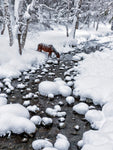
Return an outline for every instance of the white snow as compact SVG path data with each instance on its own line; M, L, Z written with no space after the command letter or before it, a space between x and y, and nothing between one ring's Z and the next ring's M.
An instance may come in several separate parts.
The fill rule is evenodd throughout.
M34 115L36 116L31 117L30 121L31 120L35 125L40 125L42 120L40 116Z
M53 121L52 119L47 117L43 117L42 119L42 123L44 126L49 125L50 125L54 122Z
M41 150L43 147L43 150L68 150L70 146L70 144L67 138L66 139L66 135L65 137L64 135L59 133L56 138L56 142L54 144L54 148L53 145L50 141L47 140L49 139L38 139L34 141L33 140L32 146L34 150Z
M34 150L42 150L40 149L47 147L51 147L49 148L53 147L52 143L47 140L42 139L38 139L38 140L33 141L32 146Z
M18 134L25 132L29 134L32 133L34 133L36 129L35 125L29 120L30 115L26 108L25 109L22 105L18 104L8 104L0 106L0 136L4 136L8 133L9 134L12 132Z
M32 105L31 107L31 105L27 107L28 110L35 113L39 111L40 110L39 107L35 106L37 105Z
M73 111L79 114L82 114L83 115L88 111L89 107L86 103L80 102L80 103L73 106Z
M65 117L66 116L66 112L61 111L61 107L58 105L56 105L55 104L54 109L50 108L47 108L45 112L46 112L46 114L52 117L57 117L55 116L60 117Z
M21 83L17 85L17 88L22 89L26 88L24 87L26 86L22 83Z
M30 101L28 100L26 101L25 102L24 100L23 105L26 106L30 105Z
M74 103L75 101L74 97L70 96L66 97L66 102L70 105Z
M57 138L55 143L54 146L56 149L61 150L68 150L70 146L70 144L68 140L64 135L60 134L58 134L56 138Z
M53 81L44 81L39 84L39 91L41 95L48 96L50 94L57 95L61 95L65 97L69 96L70 95L72 91L70 87L66 85L66 84L63 80L59 79L60 80L56 80L52 82Z
M106 149L112 150L113 148L113 143L112 139L113 135L112 131L113 131L113 80L113 53L112 48L113 50L113 45L109 43L108 47L110 48L107 48L103 47L104 50L101 52L95 51L97 52L86 55L88 54L81 54L81 57L85 58L84 59L84 60L78 63L77 72L79 73L75 78L76 82L75 80L74 86L75 88L73 92L74 96L80 95L80 99L85 101L87 97L88 98L91 98L94 104L99 104L102 108L102 110L98 110L92 109L87 111L85 115L85 119L89 121L91 123L91 127L97 130L90 130L86 132L83 135L82 144L82 150L108 150ZM100 37L96 35L95 34L95 38L99 40L100 43L105 42L107 41L111 43L111 36L106 37L105 32L107 31L103 31L103 32L104 33L100 32Z
M0 106L3 105L7 104L7 98L5 97L0 96Z

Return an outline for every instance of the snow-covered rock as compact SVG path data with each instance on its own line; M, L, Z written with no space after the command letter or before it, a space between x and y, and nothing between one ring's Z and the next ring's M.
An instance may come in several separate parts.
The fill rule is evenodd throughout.
M24 132L29 133L27 134L34 133L36 130L35 124L31 121L29 119L30 115L27 109L21 105L19 104L6 104L8 105L4 105L0 106L0 136L4 136L8 133L9 134L12 132L18 134L20 134Z
M40 149L48 147L52 148L53 147L52 143L47 140L42 139L38 139L38 140L33 141L32 146L34 150L42 150Z
M40 116L34 115L36 116L31 117L30 121L31 120L35 125L40 125L42 120Z
M21 83L17 85L17 88L20 89L24 89L26 87L25 84Z
M98 129L103 125L104 119L104 113L103 115L102 111L97 110L93 109L92 110L88 110L85 115L85 119L89 122L90 122L90 123L92 127L93 128Z
M89 106L85 103L81 102L78 104L73 106L73 111L79 114L80 114L84 115L88 110Z
M31 106L31 105L27 107L28 110L35 113L39 111L40 110L39 107L38 107L35 105Z
M68 105L70 105L74 104L75 100L74 97L70 96L68 96L67 98L66 96L66 101Z
M66 84L63 80L59 79L55 80L54 82L50 81L44 81L39 84L39 91L41 95L48 96L50 94L57 95L61 95L65 97L70 95L72 91L70 87L66 85Z
M43 117L42 120L42 125L46 127L48 127L52 125L53 124L53 120L52 119L47 117Z
M70 144L68 140L64 135L60 134L58 134L56 138L57 138L55 143L54 146L56 149L61 150L68 150L70 146Z
M23 102L23 105L26 106L30 105L30 101L28 100L27 100Z

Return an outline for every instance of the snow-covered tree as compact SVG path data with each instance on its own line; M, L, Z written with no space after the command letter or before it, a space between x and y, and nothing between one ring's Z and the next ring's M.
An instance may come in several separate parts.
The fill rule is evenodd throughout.
M70 37L75 38L76 29L78 28L79 20L80 9L82 4L82 0L74 0L74 13L73 20L72 29L70 35Z
M3 7L4 7L3 12L3 18L4 16L3 23L3 28L1 32L1 34L4 34L5 28L6 24L7 25L9 36L9 43L11 47L13 44L13 37L12 26L10 12L9 5L9 1L8 0L4 0L4 3L2 3Z

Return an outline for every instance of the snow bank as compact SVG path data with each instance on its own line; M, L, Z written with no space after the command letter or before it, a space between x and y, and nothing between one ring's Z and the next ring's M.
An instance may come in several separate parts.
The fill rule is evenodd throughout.
M46 59L46 56L43 54L36 51L35 50L34 48L29 46L29 50L28 48L23 51L23 55L21 56L19 55L18 48L18 44L17 46L16 40L13 46L11 47L9 47L9 43L7 33L6 33L2 36L0 36L0 47L1 45L0 52L0 78L5 78L7 77L12 78L16 78L21 75L21 73L22 71L31 69L34 64L36 64L38 66L44 63ZM31 40L32 41L32 45L34 45L33 41ZM28 43L27 42L28 46L29 41L27 41Z
M52 82L53 81L44 81L39 84L39 91L41 95L48 96L50 94L57 95L61 95L65 97L69 96L70 95L72 91L70 87L66 85L66 84L63 80L59 79Z
M112 54L113 56L113 51L109 51L107 50L103 52L96 52L89 55L86 55L84 60L83 61L79 63L78 70L80 74L78 76L77 74L75 85L76 88L74 93L81 96L81 98L83 98L87 97L93 99L94 104L97 104L102 105L110 101L112 101L113 97L113 91L112 93L113 85L113 59Z
M113 135L113 56L113 52L108 49L103 50L105 51L92 53L88 55L83 55L84 59L83 61L79 62L77 71L80 73L75 77L76 82L75 80L74 86L75 88L73 92L74 96L80 95L80 97L81 101L85 101L87 97L88 98L92 99L92 100L95 105L100 104L98 105L102 106L102 110L94 110L96 109L88 110L85 114L85 119L89 121L91 123L91 127L97 130L90 130L86 132L83 134L82 145L82 150L96 150L94 149L101 150L105 150L107 149L112 150L113 148L113 143L112 139ZM101 37L101 43L105 39Z

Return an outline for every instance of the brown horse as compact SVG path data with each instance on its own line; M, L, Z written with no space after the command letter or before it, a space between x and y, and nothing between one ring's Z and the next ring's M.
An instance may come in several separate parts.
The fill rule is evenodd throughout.
M51 55L53 52L55 54L57 58L60 58L60 55L53 46L54 45L48 45L42 43L38 44L37 52L38 51L42 52L40 51L48 52L48 56L52 56Z

